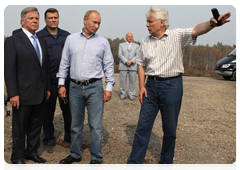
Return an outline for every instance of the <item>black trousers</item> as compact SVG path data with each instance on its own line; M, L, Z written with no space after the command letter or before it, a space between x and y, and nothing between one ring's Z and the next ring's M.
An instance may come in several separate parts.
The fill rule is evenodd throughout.
M51 86L52 92L51 90L51 95L48 101L47 102L47 106L45 114L44 112L43 129L45 137L43 140L45 146L48 145L54 145L56 141L54 134L54 127L53 122L56 105L56 102L57 98L58 98L64 121L64 132L65 130L64 140L70 141L71 139L70 131L71 129L71 115L69 107L69 102L65 103L63 101L58 95L58 91L57 84L52 84ZM68 96L69 88L69 84L66 83L65 87L66 87L67 100L69 101Z
M38 150L40 146L40 135L42 126L43 118L44 113L46 105L46 101L44 99L43 102L37 105L20 105L19 109L17 111L17 109L13 107L12 112L13 110L12 119L12 137L13 141L12 152L11 161L14 162L24 160L25 156L29 156L29 157L38 155ZM27 140L26 144L28 145L25 148L25 139Z

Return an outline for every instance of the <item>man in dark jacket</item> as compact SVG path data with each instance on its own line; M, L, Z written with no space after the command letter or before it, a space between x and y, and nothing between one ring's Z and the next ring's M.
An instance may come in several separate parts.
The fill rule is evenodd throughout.
M55 76L58 71L61 58L62 51L65 41L67 37L70 33L59 28L58 29L59 19L59 15L58 10L54 9L55 8L51 8L46 10L45 15L45 19L46 27L37 33L38 36L46 40L47 45L48 49L48 54L49 64L51 79L51 84L52 94L50 98L47 103L47 107L43 123L43 129L45 136L43 140L46 149L48 153L53 153L53 147L55 146L56 142L54 134L54 128L53 121L56 104L56 100L58 95L58 78ZM62 112L64 120L64 127L65 131L64 140L70 142L71 138L70 136L71 116L69 108L68 99L67 97L64 101L59 98L59 102ZM69 78L66 81L66 87L68 90L69 84Z
M38 163L44 163L47 161L38 155L38 150L40 146L40 135L46 102L49 98L51 90L47 47L46 42L42 39L36 36L35 32L39 27L39 16L38 9L34 7L28 7L21 11L22 30L18 33L6 39L4 46L4 76L9 100L12 107L12 135L13 143L11 160L13 164L25 164L24 159L28 159ZM25 145L25 134L27 137L26 148Z

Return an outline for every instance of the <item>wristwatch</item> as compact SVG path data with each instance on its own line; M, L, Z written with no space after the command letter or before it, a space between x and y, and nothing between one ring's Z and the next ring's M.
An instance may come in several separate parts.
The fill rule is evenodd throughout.
M65 85L58 85L57 87L58 89L62 87L65 87Z

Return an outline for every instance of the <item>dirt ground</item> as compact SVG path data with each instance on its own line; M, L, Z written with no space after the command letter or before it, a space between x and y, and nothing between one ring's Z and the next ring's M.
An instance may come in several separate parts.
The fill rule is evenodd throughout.
M231 164L235 162L236 158L236 81L229 81L219 78L210 78L188 77L183 77L184 90L183 101L178 123L174 164ZM103 119L103 133L102 146L103 164L125 164L130 154L134 136L137 125L140 108L140 104L138 98L138 83L137 87L136 99L132 101L130 99L120 100L119 81L119 74L115 74L116 83L113 89L112 99L105 104ZM60 160L66 157L70 154L70 144L63 141L63 121L60 108L57 106L54 119L55 131L55 135L57 139L57 144L54 148L54 153L47 153L44 149L42 140L45 135L41 134L41 145L39 151L39 155L47 160L47 164L58 164ZM144 163L149 164L156 164L159 162L162 143L162 127L160 114L158 114L152 132L147 152ZM11 117L4 117L4 156L6 163L11 163L10 158L12 149L11 126ZM83 134L83 152L82 161L78 164L88 164L90 161L90 156L89 147L90 143L89 130L87 119L87 110L86 113ZM34 164L34 161L26 160L26 164ZM8 109L12 108L8 102Z

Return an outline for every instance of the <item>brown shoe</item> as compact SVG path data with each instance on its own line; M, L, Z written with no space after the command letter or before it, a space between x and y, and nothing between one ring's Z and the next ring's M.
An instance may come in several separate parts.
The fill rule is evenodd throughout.
M54 151L53 146L52 145L48 145L46 146L45 147L45 151L46 149L47 153L53 153Z

